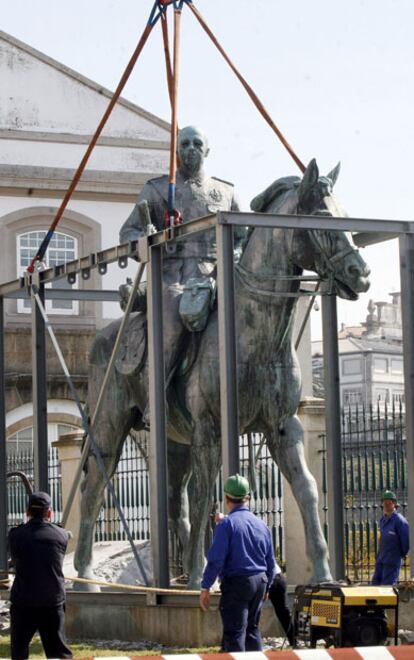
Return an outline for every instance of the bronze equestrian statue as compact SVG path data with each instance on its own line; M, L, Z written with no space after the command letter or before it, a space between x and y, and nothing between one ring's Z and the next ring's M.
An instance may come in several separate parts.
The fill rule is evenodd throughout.
M303 270L313 271L328 283L329 292L353 301L369 287L369 269L343 231L292 229L253 228L244 238L240 261L236 265L236 310L240 433L255 432L264 434L270 453L291 486L301 512L305 528L308 555L313 567L313 579L317 582L331 579L327 547L318 518L318 500L316 484L305 463L302 426L296 414L300 398L300 371L292 340L293 320ZM185 553L185 565L189 573L189 587L198 587L204 563L204 536L221 459L218 337L217 310L213 308L204 331L198 332L181 331L179 350L167 387L170 509L170 520L180 537ZM148 380L146 354L146 312L136 312L131 317L116 370L106 396L106 404L94 430L110 476L115 472L124 440L131 428L141 429L148 400ZM303 177L285 177L276 181L253 200L251 207L255 212L344 215L331 193L338 174L338 166L326 177L320 177L315 161L311 161ZM81 577L92 576L92 549L95 523L103 500L104 481L92 454L88 460L82 494L80 534L75 559L75 566ZM97 335L90 357L89 404L93 411L120 323L117 319ZM182 279L175 295L180 296L185 283ZM180 323L178 305L173 317ZM189 481L193 498L188 498Z

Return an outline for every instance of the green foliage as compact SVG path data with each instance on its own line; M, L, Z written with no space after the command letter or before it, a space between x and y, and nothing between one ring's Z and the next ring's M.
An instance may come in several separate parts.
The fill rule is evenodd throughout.
M153 650L140 648L134 648L130 647L126 650L124 644L118 648L109 642L107 647L98 647L91 642L71 642L69 639L68 644L72 651L74 658L97 657L114 657L115 655L128 656L145 656L165 654L197 653L218 653L218 647L193 648L174 648L170 649L157 647ZM0 658L10 658L10 635L0 633ZM43 648L39 637L35 636L30 647L30 658L44 658Z

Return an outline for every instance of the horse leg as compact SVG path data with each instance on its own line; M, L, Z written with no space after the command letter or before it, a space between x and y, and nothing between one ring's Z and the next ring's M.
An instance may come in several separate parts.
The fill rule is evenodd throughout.
M297 416L292 416L285 421L277 434L272 433L267 437L269 450L280 469L292 488L292 492L298 504L304 524L306 543L306 553L312 563L313 569L312 581L319 582L332 580L328 560L328 549L320 524L318 509L318 494L316 482L309 470L304 456L303 435L302 425Z
M172 530L178 537L184 552L183 563L185 572L189 572L186 549L188 548L190 533L189 503L187 486L191 475L191 460L190 447L170 440L168 442L168 474L169 496L169 517Z
M205 554L204 550L205 540L205 535L212 503L214 486L221 462L221 446L213 421L208 413L204 413L203 417L198 417L194 425L194 431L191 452L191 463L192 467L190 487L191 491L190 506L190 521L191 525L190 538L188 545L187 559L190 570L188 587L199 589L205 562Z
M95 524L102 505L106 483L105 478L100 469L92 450L86 462L85 471L81 486L80 527L74 561L74 565L80 577L93 579L92 563L93 559L93 548ZM93 436L100 452L109 478L113 476L116 468L125 438L131 426L132 418L132 412L113 405L115 400L119 402L121 398L120 394L121 384L117 381L109 390L94 428ZM93 390L98 389L106 369L94 366L91 372L92 376L89 381ZM94 591L98 589L89 586L85 589Z

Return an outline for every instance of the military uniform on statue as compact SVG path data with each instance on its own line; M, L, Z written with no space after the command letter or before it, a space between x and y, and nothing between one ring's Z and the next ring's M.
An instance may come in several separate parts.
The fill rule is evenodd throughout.
M214 296L214 279L217 256L216 251L215 229L207 231L198 233L186 238L167 245L163 257L163 290L164 302L163 313L165 369L167 382L170 377L182 348L182 342L187 336L180 311L180 304L185 285L202 288L210 287ZM235 197L233 185L218 178L206 176L203 169L204 161L209 152L207 137L196 127L186 127L179 132L177 151L180 163L176 178L176 207L180 214L183 223L221 211L238 211L239 207ZM125 242L137 239L147 234L148 228L142 220L142 203L147 203L151 230L162 231L165 226L165 218L168 207L169 177L165 175L149 180L145 185L131 214L122 227L120 233L120 241ZM245 233L243 228L235 238L236 249ZM208 316L201 325L186 329L200 330L204 329Z

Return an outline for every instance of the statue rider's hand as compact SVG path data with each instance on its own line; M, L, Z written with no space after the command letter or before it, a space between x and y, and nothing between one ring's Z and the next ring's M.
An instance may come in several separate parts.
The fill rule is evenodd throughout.
M133 283L131 279L127 277L126 283L120 285L118 291L119 297L119 301L122 311L126 309L128 302Z

